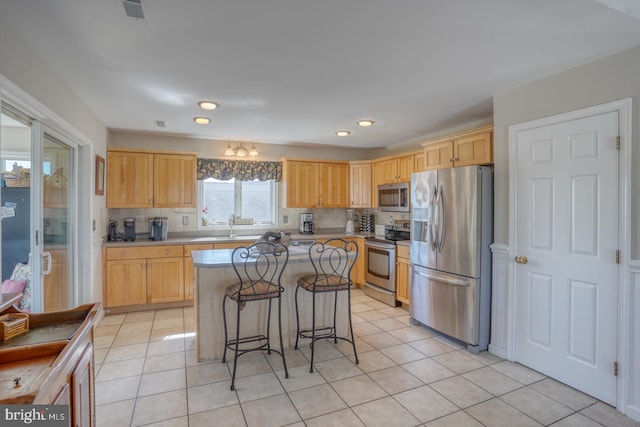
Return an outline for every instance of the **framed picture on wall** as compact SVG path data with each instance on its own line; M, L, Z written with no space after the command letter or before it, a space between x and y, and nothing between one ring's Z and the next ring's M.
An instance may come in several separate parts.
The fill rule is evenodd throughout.
M104 195L105 179L105 159L98 155L96 156L95 175L95 195Z

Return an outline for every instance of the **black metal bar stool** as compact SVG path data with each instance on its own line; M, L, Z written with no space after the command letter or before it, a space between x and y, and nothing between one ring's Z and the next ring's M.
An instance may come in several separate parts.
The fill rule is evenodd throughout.
M342 239L331 239L323 243L317 242L311 245L309 249L309 256L315 273L304 275L298 278L295 296L297 331L295 347L297 350L299 338L310 338L311 357L310 372L313 373L314 351L314 345L317 340L333 338L335 344L339 339L349 342L353 345L355 363L359 364L352 325L350 291L352 284L350 273L358 255L358 245L353 241L346 241ZM333 310L333 324L328 326L316 326L316 294L334 293ZM311 329L300 330L300 322L298 302L298 293L300 289L310 292L312 296L312 324ZM337 336L336 325L338 292L346 291L349 329L350 338Z
M281 311L281 294L284 290L280 281L289 257L288 249L285 245L268 242L258 242L250 246L236 248L232 254L232 264L239 281L234 283L226 288L222 303L225 338L225 345L222 362L226 364L226 353L228 349L234 352L234 364L232 377L231 390L234 389L238 357L246 353L256 351L266 351L269 355L272 351L281 355L285 373L285 378L289 378L285 357L282 333ZM249 302L260 301L268 300L267 320L265 333L246 337L240 337L240 322L241 312ZM271 309L274 298L278 303L278 322L280 346L280 350L273 349L270 344ZM236 332L234 339L229 339L227 330L226 307L227 298L237 303Z

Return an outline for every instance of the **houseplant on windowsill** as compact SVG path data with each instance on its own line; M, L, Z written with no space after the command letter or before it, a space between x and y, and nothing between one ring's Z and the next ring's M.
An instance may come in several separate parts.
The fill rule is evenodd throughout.
M202 208L201 221L202 226L208 226L209 221L208 216L208 209L206 206Z

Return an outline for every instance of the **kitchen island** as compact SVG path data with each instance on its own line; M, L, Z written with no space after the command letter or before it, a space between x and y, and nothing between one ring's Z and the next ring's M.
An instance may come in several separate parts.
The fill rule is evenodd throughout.
M193 251L191 254L196 272L194 295L194 309L196 336L196 356L198 361L220 359L224 349L224 329L222 313L222 302L225 288L238 279L232 267L231 260L232 249L215 249L213 250ZM281 285L285 288L282 297L282 325L283 341L286 348L294 346L296 337L295 293L298 277L306 273L313 273L313 267L309 259L308 245L289 246L289 260L281 279ZM248 303L241 316L241 335L253 335L265 329L268 304L266 301ZM333 318L333 293L316 295L317 301L316 325L329 325ZM348 336L347 299L345 293L339 293L336 324L338 336ZM307 292L299 292L300 321L302 330L311 326L311 294ZM236 305L232 302L227 305L227 313L229 336L234 336L235 332ZM277 347L278 339L277 306L273 306L271 328L272 345ZM301 339L299 346L308 345L311 340Z

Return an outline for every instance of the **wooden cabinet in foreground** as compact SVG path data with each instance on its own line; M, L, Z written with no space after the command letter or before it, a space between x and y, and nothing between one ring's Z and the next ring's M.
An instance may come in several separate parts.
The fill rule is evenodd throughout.
M0 342L0 404L16 405L39 404L45 405L58 404L70 404L70 417L68 425L80 427L96 426L95 411L95 387L93 333L96 315L102 308L101 303L80 306L71 310L46 313L28 314L29 327L27 332ZM12 306L0 311L0 314L23 314Z
M193 207L197 206L196 195L196 177L197 157L195 153L170 152L156 152L140 150L120 149L109 149L107 153L107 208L188 207Z
M424 143L425 169L430 170L444 168L465 166L479 164L481 165L493 163L493 141L492 143L493 129L492 125L483 128L436 140L429 141Z

